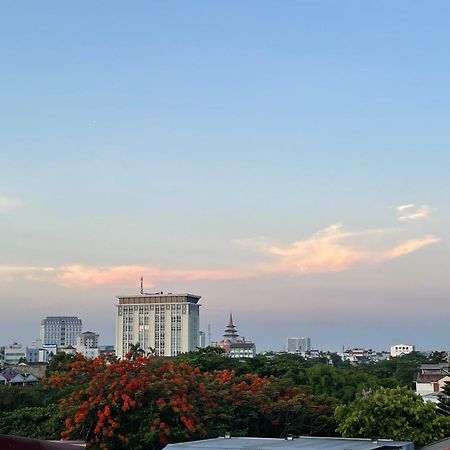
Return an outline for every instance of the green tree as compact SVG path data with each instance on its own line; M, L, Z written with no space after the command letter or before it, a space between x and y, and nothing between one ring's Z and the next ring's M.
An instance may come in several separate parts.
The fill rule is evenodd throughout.
M442 363L446 363L448 358L448 356L447 352L443 351L433 351L429 356L427 362L429 363L433 363L437 364Z
M0 414L0 434L12 435L38 439L60 439L60 434L64 428L64 420L60 415L57 409L53 406L45 407L30 407L18 409Z
M437 406L437 413L443 416L450 416L450 383L446 382L443 389L442 394L439 398L439 400Z
M137 344L130 344L129 349L125 356L126 358L127 359L132 360L136 360L139 356L143 356L145 355L145 351L141 346L139 342L135 343Z
M337 430L344 437L359 437L370 438L375 437L399 440L411 440L419 447L443 438L449 430L450 419L437 415L435 409L435 405L431 403L424 403L421 397L405 388L398 387L393 389L381 389L364 398L360 398L345 406L337 406L335 416L339 425Z
M47 371L47 375L50 375L57 371L62 371L69 370L70 364L76 360L76 355L68 354L64 352L60 352L55 355L51 358Z

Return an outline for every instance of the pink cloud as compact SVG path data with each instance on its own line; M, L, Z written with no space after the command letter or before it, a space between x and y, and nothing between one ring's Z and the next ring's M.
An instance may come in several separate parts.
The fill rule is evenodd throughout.
M374 243L370 240L374 235L387 233L387 230L344 231L342 224L336 224L314 234L310 237L284 247L272 245L260 239L254 241L250 240L238 241L239 243L255 250L272 256L275 260L266 268L274 271L300 274L317 273L338 272L347 270L359 263L366 262L380 262L404 256L421 248L439 241L439 239L431 235L402 242L387 249L373 249ZM362 241L366 242L366 247L356 243Z
M345 231L341 224L335 224L308 237L285 246L273 245L265 239L246 240L236 241L241 245L249 248L261 255L261 262L245 267L237 267L216 269L174 270L142 265L98 266L68 265L59 267L7 266L0 266L0 281L12 281L18 277L33 280L46 281L69 287L112 286L125 286L136 285L141 276L144 276L147 287L151 288L163 283L185 282L204 280L229 280L287 274L299 274L328 273L346 271L361 263L379 263L404 256L439 241L437 237L431 235L402 241L387 248L380 248L379 237L390 232L386 230Z
M147 266L122 266L102 267L75 265L61 267L58 271L55 281L59 284L65 286L98 286L102 285L117 286L123 286L136 284L140 277L144 276L147 287L153 287L160 283L164 283L180 281L213 280L221 280L245 278L252 276L251 271L245 271L233 269L227 270L166 270L155 267Z

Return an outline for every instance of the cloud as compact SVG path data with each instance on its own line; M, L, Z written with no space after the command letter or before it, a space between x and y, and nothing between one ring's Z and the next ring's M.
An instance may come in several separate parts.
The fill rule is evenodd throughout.
M57 270L55 281L59 284L65 286L99 286L103 285L116 286L123 286L136 284L143 275L147 287L153 287L160 283L176 282L181 281L212 280L221 280L246 278L252 276L251 271L244 271L235 269L225 270L165 270L157 267L133 265L125 266L99 267L76 265L64 266Z
M403 256L416 251L428 245L438 242L439 240L438 238L432 235L427 235L422 238L411 239L400 243L394 247L385 251L381 255L381 260L387 260Z
M53 280L56 269L52 267L26 266L10 266L0 265L0 281L12 282L18 279L32 280L36 281Z
M386 230L344 231L342 224L336 224L314 234L308 238L283 247L272 245L262 240L258 240L254 242L250 240L238 241L243 245L272 256L274 260L270 266L273 272L284 272L298 274L338 272L347 270L359 263L368 262L381 262L406 255L440 240L434 236L428 235L424 237L407 240L385 249L378 249L376 241L370 242L376 234L390 233Z
M402 212L404 211L415 207L415 204L404 204L406 205L401 205L396 207L397 211Z
M1 195L0 196L0 214L8 212L21 206L22 202L18 199Z
M413 222L421 220L426 218L430 215L433 210L432 208L426 205L417 206L414 204L405 204L407 205L402 205L395 207L400 214L397 220L404 222Z

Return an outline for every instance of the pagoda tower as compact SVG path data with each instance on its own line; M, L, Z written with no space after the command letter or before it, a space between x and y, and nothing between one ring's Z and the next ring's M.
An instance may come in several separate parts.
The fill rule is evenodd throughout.
M232 314L230 311L229 321L226 329L224 332L223 337L225 342L236 343L239 336L237 332L236 326L234 326L233 321Z

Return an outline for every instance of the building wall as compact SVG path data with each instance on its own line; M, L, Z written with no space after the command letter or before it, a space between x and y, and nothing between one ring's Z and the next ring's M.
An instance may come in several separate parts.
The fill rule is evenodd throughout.
M199 345L199 307L197 303L200 297L189 294L169 294L165 295L142 295L127 297L118 297L119 301L117 308L116 335L116 356L123 357L128 352L130 345L139 343L141 348L146 352L153 348L157 356L174 356L178 354L196 350Z
M414 345L402 344L399 344L391 346L391 352L390 350L391 357L396 357L407 354L412 353L415 349Z
M49 316L41 321L40 341L41 339L44 344L55 344L58 346L67 346L69 345L76 346L78 336L82 333L82 320L77 317L69 316Z
M21 358L25 358L27 357L27 353L26 348L18 344L13 344L5 347L4 354L4 363L7 364L12 364L10 365L18 364Z
M311 339L308 337L288 337L287 340L286 351L289 353L304 353L311 350Z

